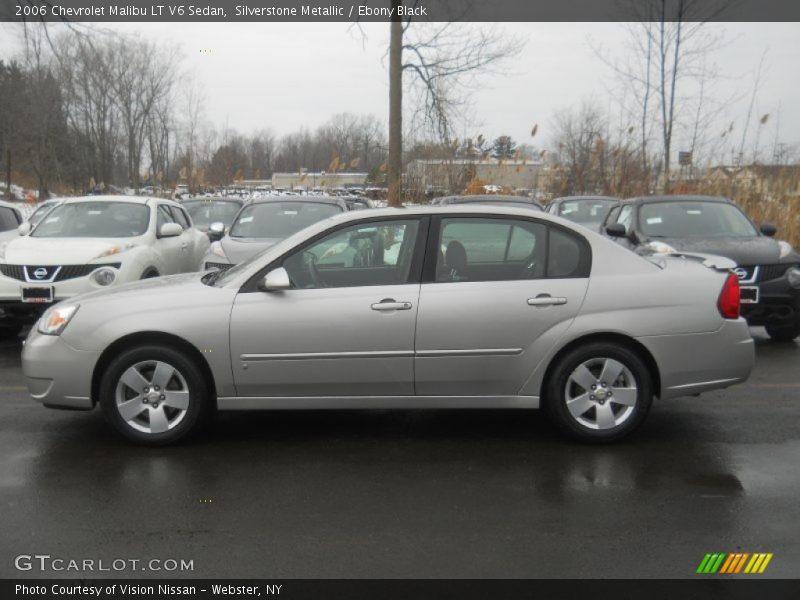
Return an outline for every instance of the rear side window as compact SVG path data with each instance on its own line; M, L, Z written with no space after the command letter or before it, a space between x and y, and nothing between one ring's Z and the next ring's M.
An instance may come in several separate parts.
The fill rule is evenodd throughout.
M558 228L528 220L477 218L446 218L441 220L435 275L436 282L499 281L552 278L577 278L588 277L591 263L591 256L588 243L580 236Z
M0 231L8 231L17 228L19 224L16 214L11 208L5 207L0 207Z
M549 230L547 272L547 278L584 278L589 276L590 266L590 257L587 243L577 236L560 229L552 227Z

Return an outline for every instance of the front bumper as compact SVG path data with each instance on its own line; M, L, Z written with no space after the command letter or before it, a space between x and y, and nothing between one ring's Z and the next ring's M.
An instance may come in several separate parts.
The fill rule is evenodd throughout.
M746 321L741 318L736 320L725 320L721 328L715 332L683 335L646 336L637 338L652 354L658 366L661 380L661 399L697 394L707 391L724 388L743 382L748 378L755 362L755 347Z
M92 374L101 353L79 350L74 348L65 342L61 336L43 335L33 328L26 339L22 353L22 369L29 392L33 399L48 406L64 408L83 409L90 409L94 406L91 397L91 386Z
M22 323L31 323L35 321L50 307L59 302L84 293L115 287L127 282L121 270L116 269L116 280L110 286L100 286L91 279L91 274L84 276L55 282L45 283L26 282L10 277L0 275L0 316L8 320L15 320ZM31 288L53 288L53 302L40 303L22 302L22 287ZM105 265L98 265L99 269Z
M789 281L788 270L782 277L755 284L759 289L759 301L754 304L741 304L742 315L750 325L755 326L773 325L778 326L789 326L800 322L800 288L793 287Z

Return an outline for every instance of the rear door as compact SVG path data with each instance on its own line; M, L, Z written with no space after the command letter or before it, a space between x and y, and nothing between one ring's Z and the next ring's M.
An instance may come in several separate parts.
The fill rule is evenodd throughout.
M591 262L590 246L583 237L561 226L523 217L502 218L466 215L434 219L420 294L415 353L415 390L418 395L451 395L455 396L516 395L541 360L575 317L586 293Z

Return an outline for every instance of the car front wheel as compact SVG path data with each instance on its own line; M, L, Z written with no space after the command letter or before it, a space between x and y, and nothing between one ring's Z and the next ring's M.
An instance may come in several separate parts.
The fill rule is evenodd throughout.
M626 436L636 429L645 419L652 403L653 389L652 379L646 365L636 353L623 346L611 343L595 342L574 349L559 359L552 371L545 389L544 407L555 424L564 432L574 438L586 441L599 442L615 441Z
M99 390L101 407L106 417L115 428L132 442L149 445L164 445L177 442L196 430L208 412L210 403L206 384L202 373L196 364L182 353L169 347L153 346L138 346L122 353L109 364L102 377Z

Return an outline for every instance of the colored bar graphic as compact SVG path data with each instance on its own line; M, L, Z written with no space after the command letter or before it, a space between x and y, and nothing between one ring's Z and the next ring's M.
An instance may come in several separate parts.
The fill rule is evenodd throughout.
M699 574L739 574L743 572L745 574L762 574L773 557L773 553L706 553L696 571Z

